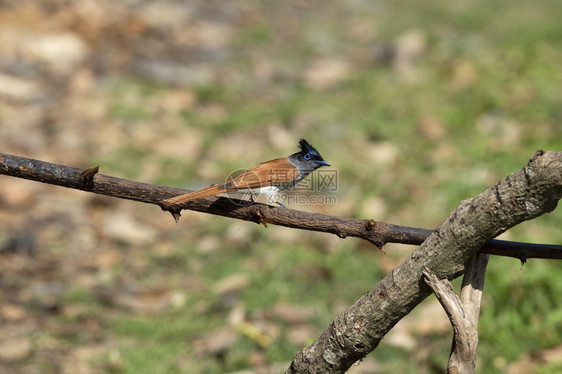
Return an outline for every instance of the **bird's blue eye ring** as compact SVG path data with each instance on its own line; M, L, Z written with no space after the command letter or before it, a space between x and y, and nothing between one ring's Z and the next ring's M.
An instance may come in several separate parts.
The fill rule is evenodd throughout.
M308 153L304 155L304 159L306 160L310 160L311 157L309 153Z

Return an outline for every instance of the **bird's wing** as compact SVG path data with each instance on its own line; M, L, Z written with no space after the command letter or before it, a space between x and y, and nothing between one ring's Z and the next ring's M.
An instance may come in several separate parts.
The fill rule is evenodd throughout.
M297 178L298 174L298 170L285 158L278 158L260 164L250 169L246 170L240 174L226 181L226 183L221 186L227 191L242 189L249 189L272 186L278 186L293 180Z
M212 185L208 187L182 195L165 200L167 203L176 204L181 204L188 201L216 195L221 193L239 190L251 189L272 186L278 186L298 178L298 170L285 158L278 158L260 164L239 174L234 177L229 177L225 183L221 185Z

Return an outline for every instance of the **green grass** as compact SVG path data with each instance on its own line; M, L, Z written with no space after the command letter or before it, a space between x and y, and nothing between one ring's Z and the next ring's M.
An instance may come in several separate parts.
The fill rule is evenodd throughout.
M178 112L182 126L204 129L204 157L221 164L222 169L247 166L248 159L220 160L208 152L215 139L224 139L225 133L262 135L264 125L279 124L297 138L311 135L325 140L321 153L335 165L344 181L338 198L353 199L357 203L375 194L388 204L387 216L374 218L401 224L431 228L443 221L460 200L476 195L510 173L520 169L536 149L560 150L562 143L560 92L562 86L561 9L555 2L528 2L518 5L506 1L457 4L428 1L418 3L394 2L368 13L377 31L376 40L391 43L406 30L420 29L427 38L426 51L413 64L423 73L417 82L402 81L392 66L374 64L354 65L352 75L339 86L329 91L310 90L296 78L266 83L256 82L248 62L251 51L282 59L273 63L285 66L305 66L306 59L315 56L308 41L296 39L294 49L289 48L265 18L237 30L235 54L240 61L231 67L245 78L193 89L200 104L221 106L228 115L216 121L196 107ZM124 364L119 373L178 372L220 373L249 367L248 355L258 351L270 362L288 362L298 348L283 332L266 348L245 336L222 357L193 357L195 339L224 324L232 306L211 288L217 280L236 273L247 273L250 283L235 298L245 306L248 319L257 318L281 301L313 308L315 315L309 323L320 333L335 316L337 306L352 304L384 275L377 263L382 255L359 250L358 240L346 239L335 245L318 234L303 235L296 243L288 243L271 234L280 228L251 225L241 238L228 234L228 227L242 224L216 217L211 223L179 222L192 230L187 244L177 237L178 251L168 257L151 259L151 277L178 283L174 287L181 289L181 274L203 269L195 274L205 286L200 292L190 292L186 305L157 316L116 315L110 322L116 339L126 342L120 350ZM488 268L479 332L481 373L500 373L493 360L501 357L512 363L524 353L555 346L562 340L562 315L558 307L562 287L559 262L531 260L522 270L518 261L493 257ZM417 337L429 350L427 357L410 359L411 352L384 343L371 355L383 365L384 372L419 373L445 369L451 336L434 335ZM548 215L509 231L515 241L562 243L560 209ZM153 158L150 148L126 142L118 155L110 155L99 162L111 171L130 177ZM165 166L155 180L159 183L180 183L196 176L196 165L169 158L161 160ZM379 165L354 145L359 138L376 147L379 141L391 142L399 152L391 165ZM154 120L156 115L125 100L115 102L109 117L125 123ZM473 80L463 85L455 84L455 68L463 60L475 71ZM153 94L143 83L126 82L114 93L118 98L131 90L144 98ZM442 126L443 136L435 140L425 135L420 123L430 116ZM338 35L334 42L344 44L347 37L336 20L320 23L325 32ZM217 237L222 247L211 253L197 252L199 240L208 236ZM541 373L553 373L561 368L552 363L541 368ZM181 360L193 360L189 370L181 367ZM205 314L194 306L207 305ZM334 139L327 137L341 127Z
M190 269L190 264L197 263L187 273L201 277L201 284L212 285L218 280L233 274L248 274L250 284L232 299L218 294L211 288L206 288L197 293L190 292L185 306L175 309L167 309L163 314L155 316L132 315L112 318L110 323L112 332L117 338L129 342L119 351L126 363L120 372L151 372L162 362L167 372L221 372L224 368L241 369L248 365L247 356L254 351L263 349L258 342L246 336L242 336L237 344L222 357L220 366L208 357L191 365L189 369L180 370L173 364L183 357L192 357L193 352L186 351L185 345L196 347L193 343L214 329L224 324L225 315L232 307L231 303L243 302L251 321L281 301L311 308L315 314L309 322L319 326L327 325L333 316L333 306L339 303L349 304L354 302L383 275L377 268L366 264L373 263L374 253L351 254L343 244L341 250L329 256L303 245L281 248L275 246L264 231L269 230L259 226L252 234L264 245L248 248L246 244L219 249L212 253L198 254L191 245L170 256L151 260L151 278L158 278L182 269ZM283 334L273 340L265 349L265 356L273 362L287 359L299 348ZM181 292L185 287L180 277L171 282L180 282L176 289ZM202 303L208 305L203 314L198 308ZM338 286L345 282L345 289ZM267 248L276 248L274 253ZM248 223L230 223L234 225ZM318 275L312 277L311 272Z

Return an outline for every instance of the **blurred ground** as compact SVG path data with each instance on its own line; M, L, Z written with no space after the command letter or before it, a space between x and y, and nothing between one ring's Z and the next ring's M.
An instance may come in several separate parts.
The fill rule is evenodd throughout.
M0 5L0 151L83 168L99 165L102 173L153 183L198 188L221 180L233 170L295 152L298 139L305 136L338 172L337 204L304 204L295 208L427 228L436 227L460 200L474 195L522 166L536 149L560 150L562 139L560 89L562 85L562 8L553 2L419 2L309 1L299 2L139 1L1 1ZM412 252L413 247L388 246L388 256L359 241L274 227L269 228L185 211L179 224L155 207L0 176L0 373L266 373L283 371L297 350L313 341L333 318ZM559 372L562 331L560 263L533 260L521 270L516 260L491 259L482 309L479 369L482 373ZM443 373L451 341L448 321L432 297L394 329L375 352L351 370L356 373ZM562 243L560 211L506 232L507 239Z

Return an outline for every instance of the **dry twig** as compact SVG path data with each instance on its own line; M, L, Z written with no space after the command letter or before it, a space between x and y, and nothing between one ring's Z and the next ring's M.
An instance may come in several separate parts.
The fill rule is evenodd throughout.
M475 372L477 355L478 335L477 330L481 298L489 255L483 254L477 254L467 263L460 298L456 293L448 279L439 279L427 270L423 271L425 281L431 288L444 309L450 320L453 328L453 341L447 370L448 374L457 374L462 373L469 374Z

